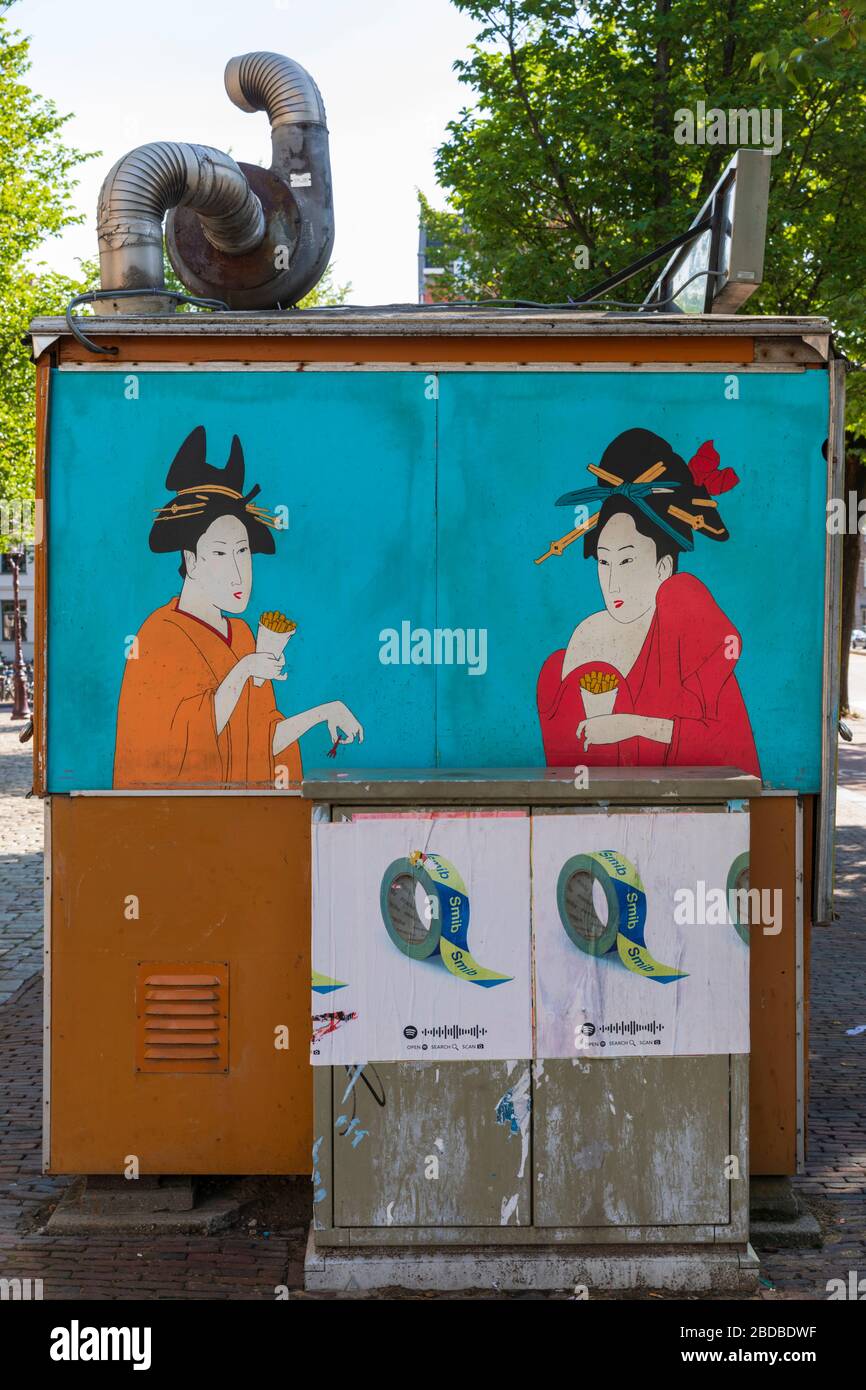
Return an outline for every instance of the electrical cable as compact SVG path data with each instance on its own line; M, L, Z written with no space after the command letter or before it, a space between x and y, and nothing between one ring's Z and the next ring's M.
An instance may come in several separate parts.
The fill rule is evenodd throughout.
M144 288L132 290L106 290L90 291L74 297L67 305L65 313L66 323L76 340L89 351L101 355L117 355L119 350L117 346L103 347L91 341L78 327L72 312L78 305L108 299L136 298L154 296L172 300L176 303L185 303L204 308L229 311L229 306L222 301L190 296L185 293L161 289Z

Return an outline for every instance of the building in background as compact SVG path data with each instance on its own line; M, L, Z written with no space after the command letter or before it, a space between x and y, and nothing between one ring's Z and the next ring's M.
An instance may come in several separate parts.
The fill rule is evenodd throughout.
M19 583L21 620L22 654L25 661L33 661L33 634L32 625L34 606L34 548L27 546L20 561ZM0 623L0 655L6 662L14 659L14 612L12 558L7 552L0 555Z
M853 627L866 631L866 538L861 534L859 538L859 557Z
M418 277L418 303L433 303L442 296L436 293L437 279L445 274L445 266L427 263L430 255L435 261L437 249L441 248L441 242L433 236L429 235L423 220L419 220Z
M419 221L418 270L418 302L422 304L438 303L449 301L465 300L467 296L456 287L465 282L466 264L462 257L453 255L453 248L449 248L447 236L426 226L422 210ZM460 220L456 214L447 215L462 234L468 233L468 223Z

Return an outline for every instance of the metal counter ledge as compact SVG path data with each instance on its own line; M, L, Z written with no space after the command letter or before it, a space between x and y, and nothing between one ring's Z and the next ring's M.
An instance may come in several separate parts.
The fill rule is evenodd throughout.
M346 770L312 769L302 782L303 797L319 802L342 803L450 805L461 804L605 804L716 803L760 797L762 788L761 780L736 768L666 767L588 768L587 787L575 787L575 768L498 768L386 769Z

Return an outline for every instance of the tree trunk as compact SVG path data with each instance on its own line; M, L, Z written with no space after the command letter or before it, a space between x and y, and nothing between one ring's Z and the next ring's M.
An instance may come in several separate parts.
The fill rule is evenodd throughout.
M847 713L849 708L848 682L850 638L855 622L855 607L860 559L860 532L856 529L853 534L845 533L843 537L842 572L841 651L840 674L840 713ZM866 495L866 470L861 463L860 455L846 448L844 478L844 497L847 505L851 492L856 494L858 504Z
M670 206L671 196L670 156L671 130L669 87L671 64L671 46L665 23L670 17L672 0L656 0L656 14L661 23L654 61L653 125L655 138L654 153L654 178L653 203L655 211L664 213Z

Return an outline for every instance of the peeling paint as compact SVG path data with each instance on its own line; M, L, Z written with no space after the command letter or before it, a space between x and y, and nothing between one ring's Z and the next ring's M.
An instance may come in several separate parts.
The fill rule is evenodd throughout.
M312 1153L312 1173L311 1178L314 1188L313 1203L317 1204L324 1200L327 1195L327 1190L322 1183L321 1175L318 1166L319 1152L325 1136L320 1136L313 1144Z
M342 1098L341 1104L345 1103L361 1075L367 1063L363 1062L350 1070L349 1082Z
M520 1225L518 1208L519 1196L519 1191L511 1197L502 1199L501 1210L501 1225L508 1225L512 1215L516 1216L515 1224Z
M519 1134L521 1138L521 1159L517 1177L523 1177L529 1149L529 1126L531 1111L531 1071L528 1064L518 1081L507 1090L496 1105L495 1114L497 1124L508 1126L509 1136Z
M335 1122L335 1129L340 1129L341 1126L347 1126L340 1137L351 1137L353 1149L357 1148L363 1138L369 1134L369 1130L355 1129L359 1122L356 1116L351 1119L346 1115L340 1115ZM351 1132L355 1130L354 1134Z

